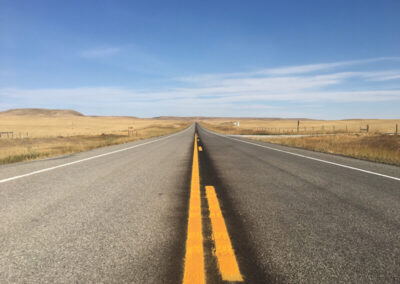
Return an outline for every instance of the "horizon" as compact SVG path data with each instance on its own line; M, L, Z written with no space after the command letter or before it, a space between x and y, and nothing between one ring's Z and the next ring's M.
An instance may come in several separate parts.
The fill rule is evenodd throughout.
M61 109L39 108L16 108L14 109L0 110L0 114L16 111L29 111L36 110L41 111L45 110L52 111L67 111L76 112L80 115L77 116L90 117L127 117L141 119L147 119L170 118L187 118L221 119L239 119L252 120L250 119L259 120L306 120L335 121L358 120L396 120L399 118L378 118L374 117L364 118L350 118L328 119L313 118L301 117L266 117L236 116L182 116L166 115L162 115L150 117L143 117L131 115L105 115L87 114L77 111L73 109ZM15 116L22 116L20 114ZM30 114L23 114L28 116Z
M266 3L262 1L235 2L229 1L193 3L150 1L139 3L128 1L107 1L100 3L93 1L69 1L65 3L50 1L5 1L0 3L0 111L17 108L71 109L90 116L133 116L145 118L164 116L184 117L293 118L332 120L357 119L400 119L400 38L395 36L400 29L400 1L336 1L332 3L322 3L318 1L283 1L279 3Z

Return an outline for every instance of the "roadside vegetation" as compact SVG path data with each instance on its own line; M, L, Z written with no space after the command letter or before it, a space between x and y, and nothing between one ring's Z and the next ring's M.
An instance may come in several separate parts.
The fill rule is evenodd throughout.
M214 119L205 119L201 121L201 124L209 129L217 131L226 134L249 135L274 135L285 134L289 135L304 134L320 134L367 133L367 127L369 134L381 134L394 133L396 130L396 123L400 134L400 119L395 120L383 119L362 119L340 120L321 120L299 119L261 119L248 118L244 119L236 118L216 118ZM239 126L234 125L238 122Z
M370 161L378 162L396 165L400 166L400 135L375 135L357 134L341 135L322 136L298 137L272 138L253 138L256 140L266 141L272 143L322 152L342 155Z
M235 127L232 121L227 121L216 120L212 121L203 121L201 125L211 130L221 133L227 134L250 135L261 135L258 137L249 137L252 139L293 147L346 156L360 159L396 165L400 166L400 135L393 135L396 123L400 124L400 120L373 120L329 121L308 121L303 122L305 129L297 131L295 121L276 120L274 121L252 120L248 121L244 120L240 120L240 127ZM360 126L370 124L369 133L360 132ZM291 137L280 137L279 134L291 135ZM304 134L313 136L300 136L296 137L296 134ZM293 126L292 130L287 126L291 123ZM313 128L319 130L319 132L312 132ZM269 137L263 137L262 135L273 135ZM274 131L274 129L281 129L280 132ZM347 133L345 128L343 125L347 126ZM322 129L321 125L325 125ZM321 129L325 130L323 133Z
M0 164L4 164L24 161L51 157L85 151L101 147L119 144L170 134L182 130L192 124L188 121L168 120L146 119L141 119L122 117L86 117L82 116L60 117L13 116L0 116L0 126L5 130L14 132L14 139L4 137L0 139ZM128 135L128 127L134 126L134 131Z

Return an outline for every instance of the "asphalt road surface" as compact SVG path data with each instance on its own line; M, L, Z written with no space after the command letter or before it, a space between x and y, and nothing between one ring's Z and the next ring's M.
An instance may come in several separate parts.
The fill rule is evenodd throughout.
M0 166L0 283L182 283L185 266L186 243L189 238L188 215L193 184L194 138L195 126L176 134L50 159ZM200 181L202 232L206 283L224 283L215 230L205 186L212 185L218 198L215 207L219 203L240 272L245 283L400 283L400 168L396 167L232 137L218 135L198 127L199 142L198 160Z
M194 126L177 135L157 141L127 150L13 180L0 184L0 283L176 283L181 277L184 252L185 228L187 205L187 186L190 173ZM139 141L123 145L113 146L59 158L1 166L0 171L0 179L26 174L38 170L68 163L142 144L150 141Z

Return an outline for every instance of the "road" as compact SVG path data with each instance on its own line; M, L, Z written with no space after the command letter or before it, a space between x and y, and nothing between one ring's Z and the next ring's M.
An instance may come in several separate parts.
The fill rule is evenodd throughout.
M183 283L199 283L189 276L203 277L207 283L221 283L225 279L255 283L366 283L400 283L400 167L386 165L215 134L196 125L199 139L194 139L195 126L170 136L103 148L58 158L0 166L0 283Z
M193 127L177 135L158 141L134 148L13 180L0 184L0 283L176 283L176 279L181 277L184 252L185 228L187 205L187 186L190 173L193 136ZM54 159L7 165L0 168L0 180L81 160L145 143L145 140L132 143L108 147Z

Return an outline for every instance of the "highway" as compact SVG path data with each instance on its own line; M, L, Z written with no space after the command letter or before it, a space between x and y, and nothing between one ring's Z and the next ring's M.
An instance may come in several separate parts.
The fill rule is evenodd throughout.
M49 159L0 166L0 283L263 283L400 283L400 168L398 167L270 144L242 138L223 136L194 125L180 133Z

